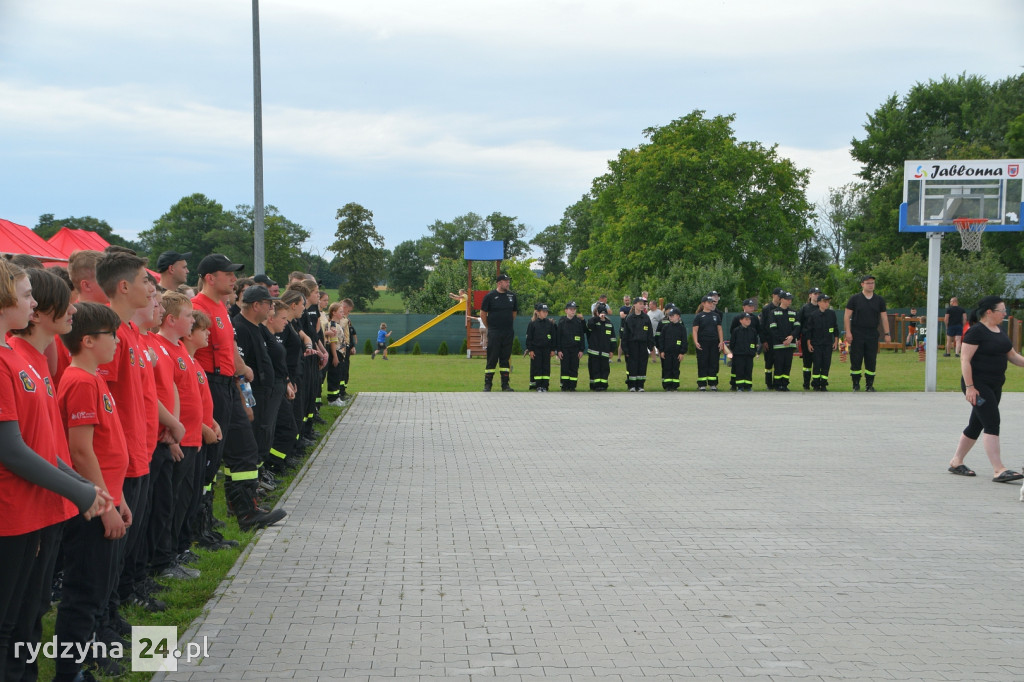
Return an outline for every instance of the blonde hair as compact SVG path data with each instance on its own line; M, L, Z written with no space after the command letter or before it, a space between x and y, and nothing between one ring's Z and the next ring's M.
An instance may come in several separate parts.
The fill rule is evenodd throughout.
M192 314L193 319L192 332L199 330L209 329L212 324L210 317L204 312L194 308Z
M333 317L334 313L338 310L343 308L343 304L340 302L335 302L330 305L328 309L328 316L329 318Z
M0 259L0 308L7 308L16 305L17 301L17 295L15 289L16 281L28 275L21 267L4 259Z
M90 250L79 250L71 253L69 257L68 268L69 277L71 278L74 289L77 290L81 281L86 280L96 280L96 268L97 264L104 254L98 251Z
M163 313L161 317L161 325L165 321L168 315L173 315L180 318L182 310L186 307L191 308L191 302L185 295L174 291L167 291L162 296Z

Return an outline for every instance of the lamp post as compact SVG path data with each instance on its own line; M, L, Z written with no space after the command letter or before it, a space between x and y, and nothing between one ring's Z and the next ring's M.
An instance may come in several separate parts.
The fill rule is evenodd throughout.
M265 274L264 227L265 210L263 180L262 112L261 95L259 12L258 0L252 0L253 45L254 117L254 268L254 274Z

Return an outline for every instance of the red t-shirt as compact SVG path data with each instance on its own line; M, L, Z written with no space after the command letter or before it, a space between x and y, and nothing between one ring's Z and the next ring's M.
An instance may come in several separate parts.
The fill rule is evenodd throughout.
M58 454L69 463L67 444L60 426L60 420L54 421L55 414L49 403L56 403L43 356L31 349L42 361L42 372L12 348L0 347L0 421L17 421L24 443L41 457L56 467ZM6 510L0 516L0 536L13 536L25 534L63 521L77 514L77 508L59 495L27 481L0 464L0 509Z
M159 412L160 390L158 386L156 367L151 358L156 355L150 355L152 334L143 334L135 327L139 340L139 347L141 351L140 362L143 372L143 395L146 411L146 443L148 454L145 464L145 470L136 475L140 476L148 474L151 457L158 443L160 433L163 429L159 422ZM165 384L166 389L173 383L173 378L170 384Z
M106 383L118 407L118 415L124 430L130 461L127 476L134 478L148 474L151 456L154 448L148 447L148 415L145 399L146 360L136 332L133 326L123 322L117 330L118 342L113 361L100 366L97 373Z
M158 399L165 409L173 415L175 410L175 398L174 391L176 383L174 376L174 364L164 339L158 334L150 333L143 336L144 342L148 343L154 358L153 366L155 370L156 390Z
M214 424L212 395L210 390L205 371L193 360L193 364L202 399L202 420L203 424L212 429Z
M158 370L162 364L170 368L174 384L177 388L179 396L179 419L185 428L185 435L180 445L186 447L200 447L202 443L202 429L203 405L195 370L195 366L182 343L174 344L159 334L155 334L151 337L161 345L157 366Z
M211 323L208 347L197 349L194 360L208 373L218 373L225 376L234 376L235 342L233 326L223 303L214 300L201 293L192 299L194 309L201 310L210 317Z
M54 335L54 346L56 350L57 360L56 372L53 376L53 380L55 391L59 388L60 380L65 370L70 366L71 358L70 353L64 345L59 335Z
M122 423L118 411L120 407L103 378L76 367L69 367L62 380L58 396L58 400L64 424L67 429L79 426L93 426L93 449L108 491L118 506L121 502L122 487L129 465L129 452Z

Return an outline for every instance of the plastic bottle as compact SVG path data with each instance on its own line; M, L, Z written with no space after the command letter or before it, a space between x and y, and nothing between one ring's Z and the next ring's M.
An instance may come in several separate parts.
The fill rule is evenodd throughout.
M239 384L241 392L245 400L246 405L251 408L257 404L249 382L243 379Z

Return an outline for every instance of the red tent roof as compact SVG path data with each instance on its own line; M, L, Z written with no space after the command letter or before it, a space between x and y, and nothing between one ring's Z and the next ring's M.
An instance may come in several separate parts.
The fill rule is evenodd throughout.
M75 250L87 250L102 251L110 244L96 232L84 230L74 230L63 226L59 231L46 241L68 257Z
M9 254L25 254L33 256L44 262L48 261L67 262L67 257L60 249L44 240L28 228L4 219L0 219L0 253Z

